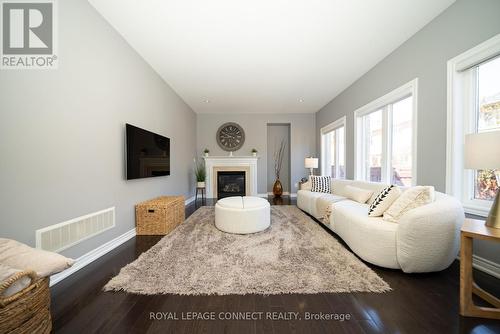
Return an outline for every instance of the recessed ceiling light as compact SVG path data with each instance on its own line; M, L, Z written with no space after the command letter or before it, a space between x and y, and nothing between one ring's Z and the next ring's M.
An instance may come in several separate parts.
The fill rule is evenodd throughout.
M302 103L303 101L304 103L304 99L300 98L297 100Z
M210 100L209 99L205 99L204 102L206 103L210 103Z

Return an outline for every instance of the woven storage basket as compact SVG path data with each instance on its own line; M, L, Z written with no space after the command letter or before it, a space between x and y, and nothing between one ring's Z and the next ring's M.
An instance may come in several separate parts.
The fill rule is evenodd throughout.
M140 203L136 205L136 231L137 235L166 235L185 220L185 211L184 196L162 196L157 198Z
M50 301L49 278L38 278L34 271L23 271L14 275L6 281L0 284L0 294L16 281L26 276L31 278L31 285L11 296L6 298L0 297L0 333L19 334L30 333L50 333L52 328L52 323L50 309Z

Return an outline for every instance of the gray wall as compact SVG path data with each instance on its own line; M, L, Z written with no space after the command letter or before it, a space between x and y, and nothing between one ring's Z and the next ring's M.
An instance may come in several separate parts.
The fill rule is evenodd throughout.
M227 155L228 153L220 149L216 141L216 132L220 125L226 122L236 122L242 126L246 135L246 140L242 148L233 154L240 156L246 156L251 155L251 148L257 148L259 157L258 165L258 191L261 195L267 192L267 124L272 123L289 123L291 135L291 178L292 194L297 192L296 184L300 179L308 174L304 166L304 159L306 156L315 155L315 114L236 114L232 115L220 114L197 114L197 141L198 153L200 156L205 147L210 150L210 155Z
M50 225L112 206L116 207L116 228L88 240L62 253L77 257L134 227L134 205L138 202L163 194L177 194L191 197L193 192L192 160L196 152L196 115L94 9L84 0L59 1L59 70L0 71L0 236L16 239L30 245L35 244L35 230ZM126 121L171 138L171 176L129 181L124 180L124 131Z
M290 159L290 124L277 124L273 123L267 125L267 193L272 192L275 180L275 153L279 148L283 140L285 144L285 148L283 156L282 167L280 173L280 181L283 187L283 192L290 192L291 186L290 170L291 166Z
M422 185L434 185L438 191L445 191L446 139L446 105L447 69L446 64L448 60L484 41L500 32L500 20L497 15L500 11L500 0L459 0L354 83L317 113L316 122L317 145L319 145L319 129L329 123L347 114L347 178L354 178L354 118L353 111L418 76L419 81L418 94L418 137L417 182ZM477 254L500 263L500 248L484 243L477 243Z

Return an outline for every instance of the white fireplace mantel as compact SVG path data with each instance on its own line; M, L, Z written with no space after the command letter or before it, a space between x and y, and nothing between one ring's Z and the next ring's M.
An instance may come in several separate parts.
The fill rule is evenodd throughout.
M214 180L214 168L218 171L222 171L225 169L233 171L239 167L244 171L248 172L248 178L247 183L249 187L246 192L248 196L257 196L257 162L260 157L254 156L210 156L206 157L203 157L205 161L206 175L206 192L207 198L217 198L217 191L214 187L216 180Z

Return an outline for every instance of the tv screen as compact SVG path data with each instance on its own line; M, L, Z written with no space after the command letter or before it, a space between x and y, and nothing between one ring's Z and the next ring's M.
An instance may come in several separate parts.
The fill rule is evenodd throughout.
M170 139L165 137L126 123L126 151L127 161L126 176L127 180L142 178L170 175Z

